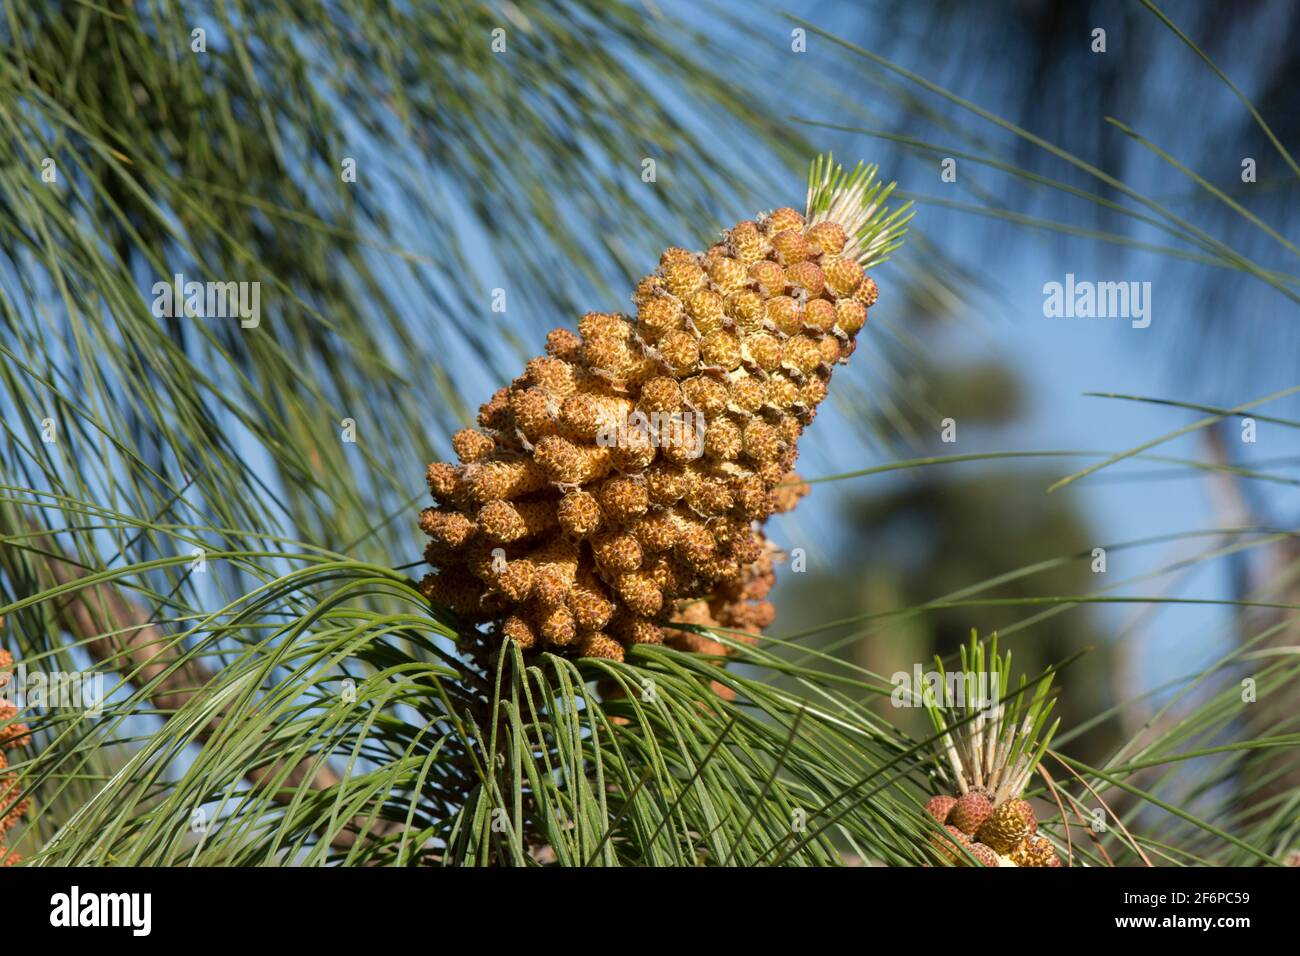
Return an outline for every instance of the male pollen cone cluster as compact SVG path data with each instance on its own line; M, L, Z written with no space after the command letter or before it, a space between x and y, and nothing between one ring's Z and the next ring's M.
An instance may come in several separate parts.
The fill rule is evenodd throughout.
M985 788L972 788L960 796L941 795L931 798L924 808L945 830L946 836L935 834L934 842L941 855L951 863L964 864L968 861L956 847L963 849L986 867L1016 866L1023 867L1060 867L1062 863L1052 843L1044 836L1037 834L1037 820L1031 804L1024 799L1013 797L995 805Z
M619 660L632 644L668 642L683 649L722 653L722 644L671 625L685 623L757 633L775 614L766 597L774 581L775 550L759 527L773 513L790 509L807 490L792 470L800 436L826 395L833 366L847 360L879 292L863 270L897 233L881 227L871 169L844 179L840 170L810 183L808 217L789 207L737 224L703 254L672 247L634 290L635 316L593 311L580 318L577 333L557 328L547 337L546 354L529 361L523 374L480 407L477 429L463 429L452 438L459 465L436 461L426 473L436 505L421 512L419 525L430 538L425 557L437 570L424 578L421 590L431 601L528 648Z
M29 808L29 800L19 799L20 787L16 774L9 772L6 751L26 744L30 737L29 728L21 723L13 723L17 715L17 706L8 700L0 700L0 866L12 866L21 861L20 855L8 849L5 843L6 834L26 815ZM0 649L0 688L5 687L12 678L13 658L8 652Z
M941 829L932 830L930 839L939 856L948 863L966 865L972 857L984 867L1062 867L1053 843L1039 831L1035 811L1023 795L1059 724L1059 718L1048 724L1055 702L1050 698L1051 672L1032 681L1022 675L1019 692L1005 698L1003 688L1010 689L1011 653L999 654L996 633L986 647L973 630L969 645L959 648L960 669L948 676L940 658L935 658L938 675L958 678L950 686L961 694L945 690L941 703L937 696L922 700L939 736L935 739L936 773L952 792L935 795L925 805L925 810Z

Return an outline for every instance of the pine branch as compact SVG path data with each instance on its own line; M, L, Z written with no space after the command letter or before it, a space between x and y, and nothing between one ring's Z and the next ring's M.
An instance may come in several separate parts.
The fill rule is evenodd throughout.
M117 587L101 583L81 588L58 607L58 619L95 659L118 672L135 687L147 693L153 706L164 715L175 713L200 696L216 679L215 673L200 662L184 656L144 609L124 596ZM280 803L290 803L302 787L324 792L338 786L341 778L327 762L308 757L290 767L277 759L246 773L249 781L260 786L284 774L284 782L271 796ZM29 519L29 527L35 534L32 548L46 556L43 565L56 585L74 584L88 573ZM330 839L334 847L348 850L364 835L372 837L399 834L401 826L385 819L369 822L358 816L351 827L340 830ZM221 728L222 716L218 715L199 731L198 741L205 742Z

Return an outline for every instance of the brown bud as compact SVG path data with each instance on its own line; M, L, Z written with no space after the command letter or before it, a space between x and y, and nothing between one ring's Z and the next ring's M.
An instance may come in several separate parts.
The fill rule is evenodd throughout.
M467 464L480 460L490 454L495 449L495 443L491 437L474 429L462 429L453 435L452 442L453 449L461 462Z
M599 504L594 496L584 491L572 491L562 498L557 507L557 516L560 526L568 533L580 538L588 537L598 529L601 523L601 514Z

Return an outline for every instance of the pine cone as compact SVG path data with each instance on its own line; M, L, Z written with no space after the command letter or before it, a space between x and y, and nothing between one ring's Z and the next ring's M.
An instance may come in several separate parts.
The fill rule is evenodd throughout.
M931 798L925 805L926 811L940 824L945 824L952 809L957 801L954 797L947 795L938 795Z
M1030 834L1030 827L1020 803L1029 806L1024 800L1009 800L995 807L978 831L978 839L990 846L999 853L1008 854Z
M478 429L461 430L451 442L461 464L430 464L427 477L436 505L422 512L419 524L431 540L425 555L436 570L421 582L428 599L527 648L571 649L576 653L620 660L625 647L662 641L691 650L720 651L722 646L674 623L758 633L775 614L765 597L773 582L776 553L759 527L770 514L790 509L807 489L792 472L799 438L825 397L833 365L846 361L877 292L862 272L900 232L897 225L873 235L866 225L878 207L862 198L874 172L821 176L826 189L813 195L811 223L791 207L739 223L705 254L670 247L634 292L635 316L590 312L578 322L578 333L555 329L547 338L547 354L527 362L524 373L480 408Z
M21 787L16 774L7 772L9 764L5 751L27 745L30 741L30 732L26 725L13 722L18 713L17 706L7 701L0 701L0 859L0 865L9 866L16 865L22 858L8 849L2 839L5 834L19 823L29 810L30 801L20 797ZM13 657L6 651L0 650L0 687L6 686L12 677Z
M1054 847L1045 837L1032 835L1025 838L1009 855L1011 860L1021 867L1059 867L1061 863Z
M948 817L948 821L969 835L975 836L992 811L992 806L987 796L983 793L973 790L968 792L958 799Z

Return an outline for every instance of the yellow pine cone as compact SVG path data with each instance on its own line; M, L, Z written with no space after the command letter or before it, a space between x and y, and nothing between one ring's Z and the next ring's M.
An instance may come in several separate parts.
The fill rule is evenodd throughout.
M1021 867L1058 867L1062 865L1060 859L1051 843L1046 838L1041 836L1032 835L1025 838L1009 855L1012 862Z
M995 807L979 828L977 838L1001 854L1010 854L1026 837L1030 836L1033 817L1032 809L1025 800L1013 799L1004 802Z
M547 354L529 361L523 375L480 407L479 429L463 429L452 438L459 464L433 463L426 474L436 505L422 512L419 524L432 540L425 556L436 569L421 582L426 598L528 649L569 649L579 655L619 660L634 643L663 643L722 655L723 645L671 624L729 628L755 635L771 623L774 551L759 526L772 513L790 509L807 490L793 473L798 438L824 398L833 365L846 361L878 293L848 242L856 222L831 222L824 210L808 228L802 214L788 207L737 225L705 255L670 247L634 291L635 317L590 312L578 323L578 333L556 329L547 338Z

